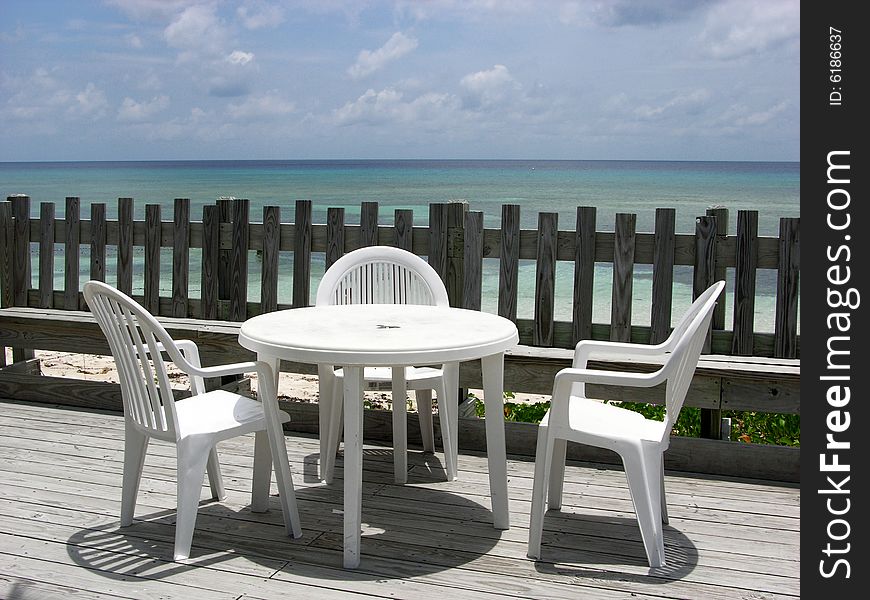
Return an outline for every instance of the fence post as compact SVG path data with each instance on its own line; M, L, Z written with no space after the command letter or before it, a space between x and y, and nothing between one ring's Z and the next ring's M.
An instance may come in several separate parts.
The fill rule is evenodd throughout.
M468 203L463 202L452 202L447 205L447 241L446 284L451 307L462 307L464 279L464 235L465 215L468 210Z
M716 280L716 253L718 234L718 224L716 216L697 217L695 240L695 258L693 284L693 298L696 298ZM700 436L704 438L721 439L721 409L707 409L701 408L700 413ZM710 331L708 337L703 352L710 352ZM721 383L720 385L720 402L721 400Z
M14 224L12 210L12 202L0 202L0 307L8 307L13 305L13 267L14 245Z
M17 306L28 306L28 292L31 282L30 233L30 196L13 196L11 198L14 218L13 275L13 303ZM35 354L32 348L13 348L13 363L34 358Z
M0 307L12 306L12 263L14 234L12 214L12 207L10 202L0 202ZM6 350L4 346L0 346L0 366L6 366Z

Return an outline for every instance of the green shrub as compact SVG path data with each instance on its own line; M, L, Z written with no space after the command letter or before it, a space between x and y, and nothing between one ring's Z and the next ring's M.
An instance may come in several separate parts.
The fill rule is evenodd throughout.
M800 415L731 411L723 411L721 416L731 418L731 437L733 441L791 446L800 446ZM512 392L505 392L504 414L507 421L539 423L549 409L551 402L525 403L512 402L515 396ZM700 437L700 409L695 407L683 407L673 428L672 435L691 437ZM610 402L624 408L638 412L651 419L664 420L665 406L641 403L625 402ZM485 407L482 401L472 397L475 401L475 412L479 418L485 416Z

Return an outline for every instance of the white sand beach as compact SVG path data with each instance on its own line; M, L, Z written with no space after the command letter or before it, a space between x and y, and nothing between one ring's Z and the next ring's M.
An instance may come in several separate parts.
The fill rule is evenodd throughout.
M108 356L47 351L36 351L36 357L40 359L42 372L45 376L65 377L99 381L119 382L113 358ZM318 402L318 379L316 375L310 375L294 373L280 373L278 395L283 400L306 402ZM372 391L365 394L372 407L379 408L389 408L391 401L391 392ZM549 395L527 394L516 394L515 402L540 402L549 400ZM170 366L170 375L181 389L187 386L187 377L174 366ZM477 397L482 398L482 390L468 390ZM252 373L252 387L256 391L256 375ZM7 350L7 364L11 364L11 351Z

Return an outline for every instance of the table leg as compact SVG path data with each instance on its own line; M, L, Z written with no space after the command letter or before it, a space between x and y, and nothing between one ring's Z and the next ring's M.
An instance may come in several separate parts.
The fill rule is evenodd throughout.
M482 370L486 416L485 421L488 464L494 525L495 529L509 529L509 515L504 421L503 384L504 367L503 352L482 358Z
M333 419L337 419L341 412L341 406L336 403L334 386L336 380L333 365L318 364L318 403L320 450L320 476L322 481L331 483L334 475L335 453L339 441L334 438L335 430L332 426Z
M302 533L298 511L288 459L285 439L282 425L278 417L277 396L277 370L279 359L266 356L258 356L259 360L267 363L271 366L276 377L271 380L264 378L260 383L261 388L260 392L269 443L284 520L287 533L295 538L301 537Z
M344 526L343 533L344 547L343 564L345 568L357 568L360 560L362 476L363 424L363 369L359 367L344 367L344 408L345 422L344 441L345 445L344 460Z
M449 430L446 437L442 434L448 480L456 480L458 473L458 463L457 459L458 447L458 424L459 402L458 394L459 388L459 362L443 363L445 403L439 402L439 410L443 408L446 412ZM442 431L444 426L442 420Z
M407 482L407 410L406 401L407 393L404 367L392 367L392 403L394 470L396 483L403 484Z

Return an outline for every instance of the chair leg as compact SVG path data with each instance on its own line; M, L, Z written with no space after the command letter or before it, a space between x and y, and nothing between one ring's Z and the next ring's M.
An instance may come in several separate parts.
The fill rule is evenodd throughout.
M141 479L149 437L128 423L125 425L125 443L121 506L120 526L125 527L132 524L138 491Z
M393 367L392 372L392 404L394 471L396 483L407 483L407 399L405 373L404 367Z
M664 458L662 455L661 484L660 496L661 500L661 511L662 521L665 525L669 523L669 518L667 509L667 505L665 489L664 470Z
M266 512L269 507L269 497L272 468L272 459L267 430L255 432L252 492L251 508L252 512Z
M557 510L561 509L565 469L567 442L565 439L555 439L553 447L551 469L549 477L549 488L547 502L547 508L551 510Z
M532 495L527 556L535 560L540 559L543 524L547 500L546 496L549 488L549 480L554 470L551 466L554 450L554 442L549 433L548 427L539 425L538 429Z
M661 483L655 480L661 475L661 450L646 451L639 447L632 447L621 452L629 487L649 564L653 568L664 566L665 562L661 508Z
M415 397L417 408L421 434L423 447L425 452L435 452L433 421L432 406L432 390L428 389L425 390L421 389L415 391Z
M193 438L184 438L177 443L177 509L174 556L174 560L183 560L189 557L192 539L206 466L211 447L206 447L207 442Z
M216 447L213 447L209 454L206 468L213 500L221 501L226 498L226 494L222 479L221 470Z

